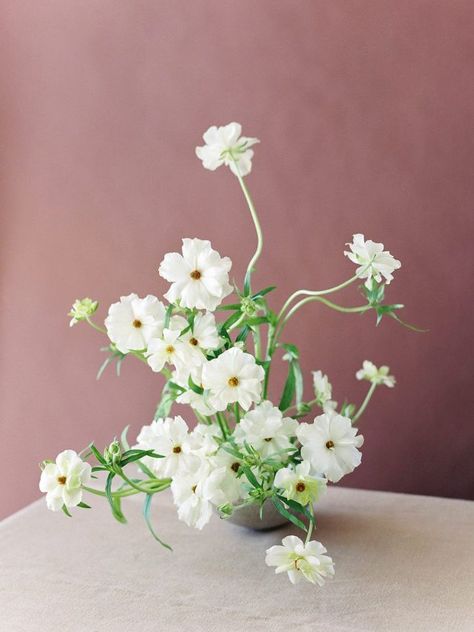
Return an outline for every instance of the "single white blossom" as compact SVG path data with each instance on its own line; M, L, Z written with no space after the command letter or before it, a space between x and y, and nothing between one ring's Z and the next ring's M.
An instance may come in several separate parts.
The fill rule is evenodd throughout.
M202 382L204 388L210 390L209 400L214 408L219 411L225 410L228 404L238 402L244 410L248 410L253 402L258 402L261 398L262 384L264 377L264 371L262 367L257 365L254 357L238 348L232 348L227 350L215 359L203 365Z
M46 493L46 501L48 509L55 511L59 510L64 506L70 508L78 505L82 500L83 491L82 486L89 484L91 473L91 466L82 460L74 450L65 450L57 456L55 463L47 463L44 468L41 475L39 485L40 491Z
M199 313L195 316L192 328L180 337L188 346L188 353L190 361L199 367L205 362L204 352L207 350L213 350L219 348L222 343L219 336L214 315L209 312L203 313Z
M208 240L193 239L185 238L182 242L182 254L176 253L167 253L159 266L159 274L172 284L165 297L170 303L177 303L186 308L194 308L214 311L224 298L232 292L228 274L233 264L228 257L221 257L218 252L212 249L211 244Z
M362 368L356 372L356 378L359 380L366 380L379 385L383 384L384 385L391 388L395 386L396 380L394 376L389 374L389 366L382 366L378 369L372 362L365 360Z
M208 425L203 423L198 423L191 433L194 445L194 449L193 452L202 458L207 458L216 454L218 450L219 446L217 438L223 439L222 434L218 424L212 423Z
M332 386L328 379L328 376L322 373L319 369L318 371L313 371L313 382L314 392L317 399L317 403L325 412L333 410L337 407L337 402L332 400Z
M78 321L87 320L97 309L98 305L98 301L94 301L88 297L83 299L76 299L73 305L71 310L68 315L72 317L70 324L71 327L75 325Z
M303 506L316 501L327 491L327 484L325 478L310 475L310 471L311 467L309 461L304 461L294 467L292 465L277 471L274 481L274 487L284 490L283 494L287 499L297 501Z
M384 276L387 286L393 278L392 272L401 267L401 262L393 257L389 251L384 251L384 245L370 240L365 241L363 234L353 234L353 243L347 243L351 250L343 252L350 260L358 265L356 273L360 278L366 278L365 286L369 289L371 288L371 281L372 277L379 284Z
M254 153L251 147L260 141L256 138L243 137L241 134L242 129L240 124L233 122L225 126L220 127L212 126L204 133L203 138L206 144L195 149L197 157L201 159L205 168L213 171L222 165L229 166L234 175L246 176L250 173L252 166L252 160Z
M149 342L146 354L148 364L154 372L160 372L167 363L177 366L185 366L189 356L189 347L185 342L179 339L180 335L180 330L165 329L161 338L154 338Z
M132 350L144 350L152 338L161 336L163 329L165 317L165 307L155 296L149 295L142 299L133 293L127 296L121 297L119 302L112 304L109 309L105 324L109 338L116 346L119 351L125 354Z
M242 485L242 480L239 476L241 461L236 457L221 448L211 459L214 476L210 478L208 485L208 492L212 498L212 502L218 506L229 503L234 503L245 496L246 492Z
M275 573L287 572L291 583L296 584L303 578L312 583L321 586L324 584L326 578L334 576L334 565L331 557L324 554L328 551L320 542L315 541L311 541L305 544L301 539L296 536L291 535L283 538L282 545L271 546L266 552L266 557L265 561L268 566L276 566Z
M199 413L205 416L210 416L216 413L217 409L213 405L210 399L210 392L205 390L202 394L195 391L189 387L189 377L199 387L203 388L202 379L202 375L204 367L209 361L203 356L203 362L199 367L190 363L186 365L179 365L177 369L173 374L173 381L187 390L180 394L176 400L178 403L190 405L195 410Z
M177 417L154 420L150 425L143 426L137 438L137 448L145 450L153 449L155 453L164 458L143 457L143 462L156 474L163 477L172 477L179 471L195 467L201 461L196 451L199 447L194 438L190 435L188 426L182 417Z
M201 530L209 521L212 515L212 506L210 498L205 488L205 484L209 476L210 467L208 461L201 459L197 467L187 469L177 473L173 478L171 485L171 489L175 505L178 507L178 517L188 525Z
M335 413L325 413L315 418L312 424L303 423L299 424L296 434L298 439L302 445L301 454L303 460L310 462L313 471L327 477L330 482L337 482L346 474L350 473L360 464L362 455L358 449L363 443L363 436L357 434L357 429L352 426L350 419Z
M238 425L234 433L235 440L239 443L247 442L252 446L265 458L269 456L292 448L291 438L295 436L298 423L296 420L289 417L283 417L282 412L269 401L264 401L252 410L247 412ZM280 458L284 458L288 455L280 454Z

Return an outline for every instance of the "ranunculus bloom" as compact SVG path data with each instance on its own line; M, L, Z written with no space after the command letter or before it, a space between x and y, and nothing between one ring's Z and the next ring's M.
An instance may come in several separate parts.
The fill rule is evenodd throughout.
M266 552L266 557L265 561L268 566L276 566L275 573L280 573L287 572L291 583L296 584L303 578L312 583L321 586L324 584L326 578L334 576L334 565L332 560L329 556L324 555L327 551L325 547L319 542L315 541L311 541L305 544L300 538L291 535L283 538L282 545L271 546Z
M206 144L200 147L195 147L196 154L202 161L205 168L213 171L223 164L229 166L232 172L236 175L246 176L250 173L252 166L253 150L249 148L259 142L258 138L241 137L241 125L237 123L233 122L225 126L220 127L212 126L204 133L203 138Z
M211 244L208 240L193 239L185 238L182 242L182 254L176 253L167 253L159 266L159 274L172 284L165 297L170 303L178 303L184 307L214 311L224 298L232 292L228 274L233 263L227 256L222 258L218 252L212 249Z
M360 278L366 278L365 284L367 288L371 289L371 279L373 278L379 284L384 276L387 286L393 278L392 272L401 267L401 262L393 257L389 251L384 251L384 244L374 242L370 240L365 241L363 234L353 234L353 243L347 243L351 251L344 251L344 253L350 260L358 265L356 273Z
M352 426L351 420L344 416L333 413L326 413L315 418L312 424L300 423L295 434L302 445L301 454L303 460L310 462L313 472L326 476L332 482L337 482L346 474L350 473L360 464L362 455L358 449L363 443L363 436L357 434L357 429Z
M210 390L209 399L210 403L216 410L221 411L226 409L228 404L238 402L244 410L248 410L253 402L258 402L261 398L262 384L264 377L264 371L262 367L256 364L255 357L235 347L223 352L219 357L204 364L202 375L202 384L204 388Z
M287 499L296 501L304 506L311 502L317 501L321 495L327 491L327 484L325 479L321 477L310 476L310 471L311 467L309 461L303 461L295 467L291 466L278 470L274 480L274 487L284 490L283 494Z
M295 436L298 422L290 417L283 417L282 412L269 401L264 401L254 409L246 413L236 428L234 435L237 442L240 443L246 442L253 446L264 458L280 452L283 459L287 456L284 452L292 447L291 438Z
M111 305L105 323L110 340L114 343L119 351L125 354L132 350L145 350L151 338L161 336L163 329L165 317L165 307L155 296L149 295L142 299L133 293L127 296L121 297L120 301Z
M317 399L317 403L325 412L333 410L337 407L337 403L331 399L332 395L332 386L328 379L328 375L323 375L321 370L312 372L314 392Z
M91 466L82 460L74 450L65 450L58 455L55 463L50 463L46 464L42 472L39 485L40 491L46 493L46 499L47 507L53 511L57 511L61 509L63 505L69 508L76 506L82 501L82 485L89 483L91 474Z
M359 380L366 380L378 385L382 384L391 388L395 386L396 381L395 377L389 374L389 366L382 366L378 369L372 362L365 360L362 368L356 372L356 378Z

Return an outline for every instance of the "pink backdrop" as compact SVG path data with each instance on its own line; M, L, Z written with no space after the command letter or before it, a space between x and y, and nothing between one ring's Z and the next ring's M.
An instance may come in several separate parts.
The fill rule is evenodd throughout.
M387 320L376 330L373 316L335 315L316 305L309 306L287 328L286 339L302 346L306 374L320 367L332 377L336 399L361 400L366 390L353 376L365 358L389 364L399 383L395 390L381 389L361 425L366 441L362 466L343 483L352 486L461 497L473 496L472 354L468 294L472 271L473 125L473 5L470 0L326 1L142 1L3 0L0 4L2 258L1 513L5 515L37 497L38 462L66 447L82 448L93 438L101 447L130 422L134 429L150 421L161 386L160 379L130 358L118 380L112 370L96 383L102 338L83 325L70 330L66 313L75 298L89 294L102 302L102 318L109 303L130 292L162 294L166 285L156 272L163 253L177 249L182 235L209 238L220 252L233 258L235 277L240 280L254 246L254 234L238 186L228 171L205 172L193 153L208 124L241 121L247 134L261 138L249 183L261 215L267 245L255 281L260 286L279 282L271 303L276 307L297 287L327 287L348 278L354 268L343 256L344 243L358 230L383 243L404 263L387 295L406 304L405 318L431 328L428 334L416 335ZM340 302L359 304L357 290L351 291Z

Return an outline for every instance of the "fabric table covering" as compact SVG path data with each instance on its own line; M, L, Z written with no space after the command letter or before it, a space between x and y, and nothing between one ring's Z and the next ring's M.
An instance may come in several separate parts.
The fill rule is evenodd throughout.
M201 532L179 522L168 492L155 497L152 517L157 533L175 548L171 553L152 539L141 516L141 505L136 498L125 499L123 506L129 522L122 526L112 518L105 499L87 496L94 509L75 510L72 519L48 511L42 499L0 523L0 630L7 632L67 631L94 632L122 630L141 632L244 632L249 631L406 632L472 632L474 628L474 502L340 488L331 488L316 508L318 524L314 537L325 545L336 564L336 576L322 588L303 582L293 587L286 574L278 575L264 563L266 549L297 529L289 526L266 532L256 532L227 523L215 516Z

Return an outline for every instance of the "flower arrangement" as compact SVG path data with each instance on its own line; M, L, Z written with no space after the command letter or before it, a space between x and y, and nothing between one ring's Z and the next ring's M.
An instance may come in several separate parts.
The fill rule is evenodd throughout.
M345 254L357 267L349 279L324 291L296 290L278 311L271 310L266 300L274 286L254 290L251 277L262 251L263 240L259 219L244 177L250 173L257 138L242 137L240 124L232 123L223 127L210 127L203 136L205 144L195 150L206 169L214 170L225 164L237 179L249 209L257 235L257 247L249 263L241 288L229 279L232 261L215 251L208 240L183 238L181 251L165 254L158 272L170 285L163 302L151 294L143 298L131 293L110 306L103 328L92 320L99 303L88 298L75 301L71 311L71 326L83 321L108 337L107 357L98 374L115 361L118 374L123 360L131 355L164 377L162 396L151 424L143 426L132 448L127 441L127 429L102 452L93 443L81 453L65 449L54 461L44 461L39 485L49 509L70 515L71 507L90 508L83 500L83 492L105 498L116 520L125 522L120 501L129 495L144 495L144 518L153 536L166 547L154 530L149 513L153 496L170 487L180 521L201 530L217 511L223 519L251 504L258 506L261 517L271 504L282 516L305 534L305 541L292 534L266 551L266 565L276 567L276 573L287 572L292 584L304 579L321 586L334 572L334 564L321 543L310 539L315 525L314 505L330 483L336 483L360 464L363 439L356 427L378 385L395 386L388 368L365 361L355 377L369 383L368 391L360 406L345 402L340 407L332 398L332 386L321 370L313 372L314 396L308 401L303 400L303 380L297 347L282 341L283 328L298 310L314 300L333 310L348 313L375 312L377 324L387 315L408 326L398 317L399 304L384 304L384 290L401 264L382 246L357 233ZM268 400L270 373L278 352L288 364L288 375L278 402ZM366 302L361 306L344 307L327 297L363 280L361 290ZM170 416L174 402L188 405L198 423L192 430L181 416ZM320 411L311 422L301 420L316 409ZM231 302L222 302L233 293Z

